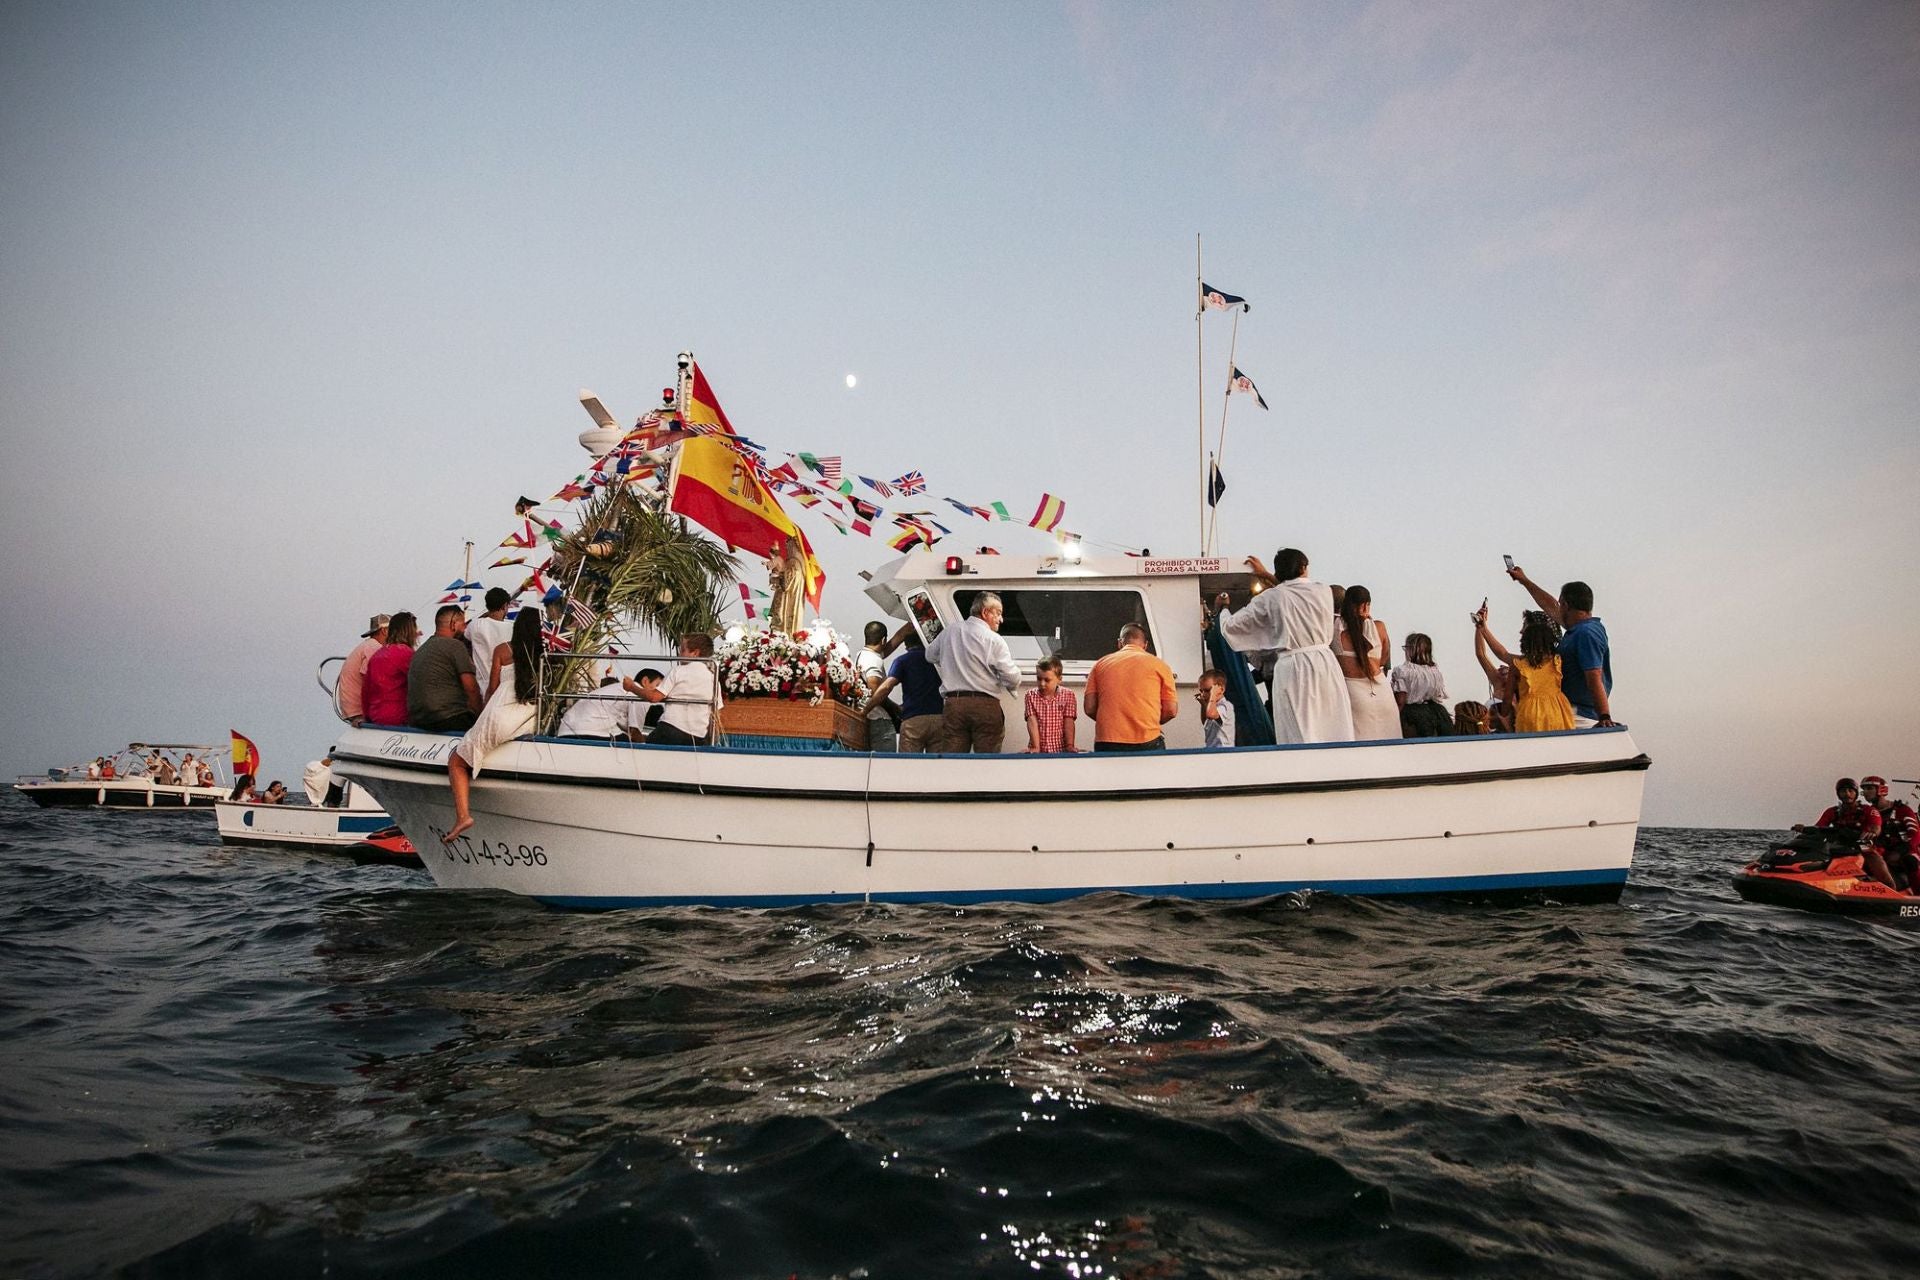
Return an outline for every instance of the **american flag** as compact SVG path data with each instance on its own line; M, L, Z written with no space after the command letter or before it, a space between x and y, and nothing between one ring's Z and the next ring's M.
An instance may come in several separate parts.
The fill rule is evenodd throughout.
M924 491L926 487L926 481L922 473L916 470L907 473L891 482L893 486L900 494L909 496L918 494Z
M894 490L887 483L862 476L860 477L861 482L883 497L893 497Z
M591 627L596 620L596 614L594 610L583 602L577 599L569 599L567 608L568 614L576 626L583 628Z
M842 458L837 456L824 456L818 458L818 469L824 479L831 482L839 482L842 477Z

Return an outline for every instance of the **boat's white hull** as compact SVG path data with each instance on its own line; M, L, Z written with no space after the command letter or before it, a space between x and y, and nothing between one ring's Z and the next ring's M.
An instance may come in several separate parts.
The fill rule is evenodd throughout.
M1647 763L1625 730L1134 755L953 757L695 750L522 739L497 749L471 791L476 826L449 847L440 841L453 819L444 763L456 738L424 733L353 729L335 747L336 772L363 784L402 827L441 886L500 889L575 908L673 904L779 905L846 900L966 902L1055 899L1104 890L1191 897L1257 897L1301 888L1372 894L1545 892L1560 899L1614 900L1630 869Z
M105 780L30 781L15 784L15 789L44 808L97 808L163 812L190 810L209 812L227 793L222 787L192 787L159 784L146 776Z
M370 834L393 825L393 819L380 808L330 808L307 805L248 803L222 800L216 807L220 839L226 844L332 849L350 848L359 844Z

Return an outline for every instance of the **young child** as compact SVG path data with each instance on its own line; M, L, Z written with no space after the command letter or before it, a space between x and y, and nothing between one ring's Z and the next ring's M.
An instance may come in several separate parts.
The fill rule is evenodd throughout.
M1063 667L1058 657L1049 656L1040 660L1036 668L1037 688L1025 694L1024 711L1029 741L1027 753L1053 753L1077 751L1074 734L1078 711L1076 695L1061 686Z
M1515 731L1524 733L1574 729L1574 712L1561 688L1561 661L1551 620L1543 612L1527 611L1523 619L1519 656L1512 655L1489 631L1484 607L1474 615L1476 653L1485 668L1489 668L1488 650L1515 670Z
M653 701L648 695L657 689L664 678L664 673L654 668L642 668L632 680L624 679L620 682L623 688L651 704L639 716L640 724L633 723L631 712L639 708L630 709L629 721L625 727L626 736L630 741L641 742L659 721L665 710L664 703Z
M1209 668L1200 675L1195 695L1200 707L1205 748L1232 748L1235 744L1235 710L1232 703L1226 699L1226 681L1223 673L1217 669Z
M1459 735L1478 735L1492 732L1490 712L1486 705L1476 701L1463 701L1456 704L1454 710L1454 734Z

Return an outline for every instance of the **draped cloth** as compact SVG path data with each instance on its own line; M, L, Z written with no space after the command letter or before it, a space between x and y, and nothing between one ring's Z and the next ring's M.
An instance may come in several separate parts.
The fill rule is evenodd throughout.
M1354 729L1344 678L1331 647L1335 630L1331 591L1326 585L1301 577L1258 594L1241 611L1220 610L1217 622L1222 636L1236 651L1279 650L1273 677L1273 717L1275 741L1282 744L1353 741Z

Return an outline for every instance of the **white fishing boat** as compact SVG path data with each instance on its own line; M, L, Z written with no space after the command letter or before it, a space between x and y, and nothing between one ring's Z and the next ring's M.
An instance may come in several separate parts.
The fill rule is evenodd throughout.
M13 788L42 807L115 809L159 812L210 811L216 801L225 798L228 788L223 761L213 747L199 744L135 743L101 760L111 765L111 776L89 776L90 765L78 765L48 770L45 775L20 777ZM164 782L148 772L147 760L156 754L164 756L177 752L193 754L212 769L215 781L209 786Z
M329 850L346 850L362 844L368 837L393 825L393 820L364 788L348 783L339 805L320 805L292 801L273 803L221 799L215 806L220 840L226 844Z
M1647 761L1626 729L1203 750L1189 696L1162 753L958 756L639 745L534 737L506 743L489 756L472 790L473 829L443 844L454 818L445 765L457 737L411 730L346 729L335 745L335 771L367 787L412 841L439 885L503 890L575 909L677 904L767 906L846 901L929 902L1047 901L1104 891L1203 898L1249 898L1305 889L1376 895L1548 896L1559 901L1617 900L1631 867ZM928 636L964 617L973 592L995 590L1007 604L1003 631L1028 677L1043 652L1062 656L1070 687L1110 648L1121 622L1141 622L1186 696L1209 663L1196 618L1217 590L1247 594L1247 580L1218 559L959 557L917 551L891 564L870 585L869 596ZM1008 725L1020 724L1019 705L1007 699Z

